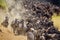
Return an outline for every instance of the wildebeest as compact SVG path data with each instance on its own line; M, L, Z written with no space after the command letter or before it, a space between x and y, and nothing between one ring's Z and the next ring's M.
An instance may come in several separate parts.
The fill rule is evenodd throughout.
M12 21L11 26L13 29L13 31L16 35L17 33L17 29L19 25L18 19L16 19Z
M27 40L34 40L34 34L32 32L28 32L27 35Z
M35 28L30 28L30 29L27 33L27 39L32 40L36 40L37 34L37 30L33 29Z
M4 27L8 27L9 23L9 21L8 23L9 19L7 15L5 18L5 20L0 24L4 26Z
M17 35L21 34L25 34L27 30L27 27L23 20L16 19L12 21L11 26L13 29L13 33L17 34Z

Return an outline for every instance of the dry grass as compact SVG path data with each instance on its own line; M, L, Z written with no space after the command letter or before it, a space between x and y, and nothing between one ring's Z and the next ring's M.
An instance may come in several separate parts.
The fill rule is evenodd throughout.
M59 32L60 30L60 16L53 16L52 19L56 28L58 28Z

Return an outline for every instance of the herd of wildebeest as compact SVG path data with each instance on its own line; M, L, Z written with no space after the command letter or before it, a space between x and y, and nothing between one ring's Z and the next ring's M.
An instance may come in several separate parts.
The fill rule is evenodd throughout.
M53 15L54 15L54 13L58 15L56 16L59 16L60 8L60 7L59 7L48 2L38 2L40 1L36 2L30 2L28 1L27 3L27 1L24 3L24 7L29 11L30 11L28 14L26 19L25 20L23 19L20 20L18 19L13 20L10 25L12 27L13 31L13 32L15 35L19 35L22 34L27 35L27 40L60 40L60 31L58 31L58 29L54 27L53 21L51 20ZM5 20L0 24L4 26L4 27L8 27L9 23L9 21L8 23L9 19L7 15L5 18Z

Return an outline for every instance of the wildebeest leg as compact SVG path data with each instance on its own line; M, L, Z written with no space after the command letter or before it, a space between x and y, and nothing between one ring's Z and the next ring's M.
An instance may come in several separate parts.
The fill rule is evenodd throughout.
M16 36L17 33L17 29L15 28L13 28L13 32Z
M13 28L13 33L15 33L15 28Z

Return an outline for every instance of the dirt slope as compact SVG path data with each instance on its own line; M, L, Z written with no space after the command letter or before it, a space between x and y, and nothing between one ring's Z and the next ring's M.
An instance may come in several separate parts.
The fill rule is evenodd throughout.
M27 40L26 36L21 36L23 35L16 36L6 28L5 28L1 26L0 25L0 30L3 30L1 31L3 32L0 31L0 40Z

